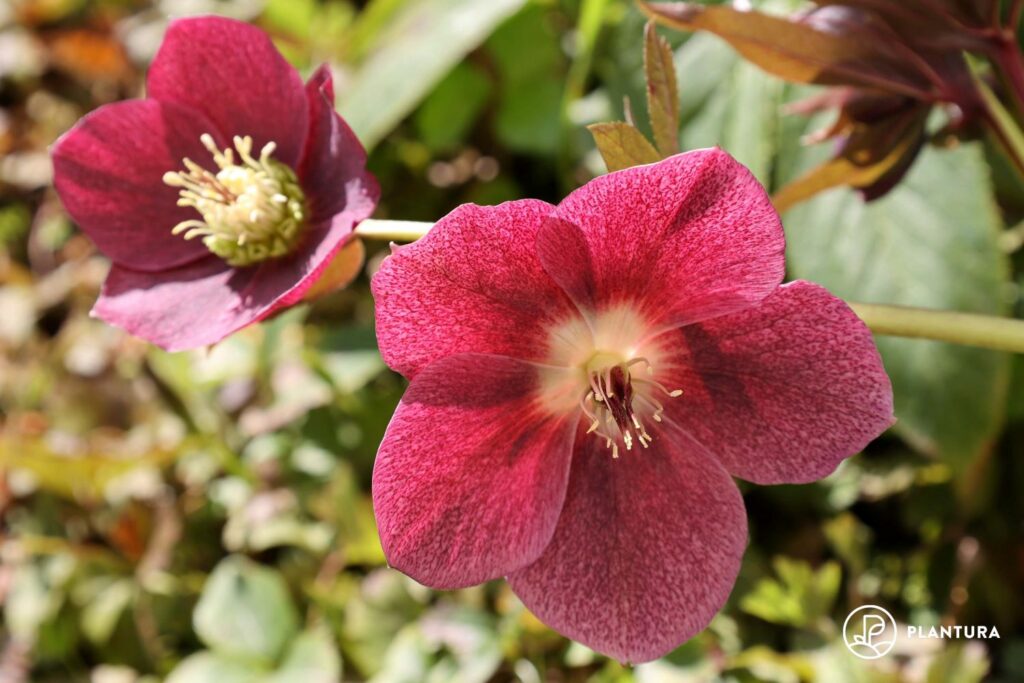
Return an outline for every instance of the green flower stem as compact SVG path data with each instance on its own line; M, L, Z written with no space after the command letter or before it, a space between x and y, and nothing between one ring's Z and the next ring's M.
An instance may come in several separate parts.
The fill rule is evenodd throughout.
M929 339L970 346L1024 353L1024 320L958 312L876 304L849 303L851 307L876 335ZM411 242L423 237L434 224L425 222L380 220L371 219L362 222L356 229L356 234L366 239L376 239L400 242Z
M978 75L974 74L975 85L981 101L984 106L983 114L996 141L1002 148L1020 174L1024 176L1024 133L1012 115L1002 103L991 89Z
M355 231L357 235L365 239L387 240L397 242L412 242L426 235L434 223L413 221L368 219L363 221L357 226Z
M875 334L891 336L928 339L969 346L1024 353L1024 320L951 311L875 304L849 303L851 307Z

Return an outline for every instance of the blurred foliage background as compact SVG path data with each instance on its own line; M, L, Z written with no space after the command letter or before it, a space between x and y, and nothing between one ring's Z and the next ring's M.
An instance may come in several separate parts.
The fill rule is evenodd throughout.
M384 194L377 216L432 221L464 201L488 204L528 196L553 201L604 169L585 125L622 117L626 97L643 123L642 15L624 0L0 0L0 514L0 682L271 683L502 681L961 683L1024 680L1024 376L1022 358L924 341L879 339L896 391L898 426L826 480L809 486L744 487L752 540L731 601L706 631L661 661L629 669L558 637L526 612L502 582L453 593L433 593L384 566L368 495L373 455L404 384L384 366L375 348L368 280L245 331L204 352L166 354L88 317L107 265L65 216L52 187L47 147L82 114L104 103L142 94L144 72L170 16L213 12L256 22L305 72L325 60L335 68L339 107L365 143ZM848 189L828 192L786 214L790 276L818 280L846 299L1021 315L1024 278L1024 213L1024 182L982 141L928 148L903 184L882 200L867 205ZM682 147L723 146L773 189L829 156L829 148L802 146L801 136L824 122L783 115L783 105L813 92L766 76L712 36L663 32L675 49L683 112ZM904 624L995 624L999 641L900 641L895 654L873 663L855 659L843 647L840 630L849 610L866 602L887 606ZM371 243L367 272L372 273L387 248ZM787 12L797 3L771 0L758 5Z

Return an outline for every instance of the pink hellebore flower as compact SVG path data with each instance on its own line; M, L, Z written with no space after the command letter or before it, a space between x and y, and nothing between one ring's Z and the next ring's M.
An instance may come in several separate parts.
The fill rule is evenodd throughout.
M605 175L576 190L557 207L528 199L494 207L462 206L440 221L426 237L389 257L373 280L380 347L388 364L412 380L380 447L373 476L374 507L389 564L429 586L451 590L505 576L525 605L543 621L570 637L622 661L641 662L660 657L704 628L728 599L748 537L744 504L731 475L759 483L798 483L821 479L893 422L891 386L868 330L844 303L819 286L801 281L782 286L784 239L779 218L758 181L731 157L715 148L678 155L659 163Z
M83 118L54 147L55 186L71 216L113 263L93 314L169 350L205 346L302 299L351 236L355 225L373 212L380 191L365 167L366 153L346 123L334 112L331 72L323 65L305 85L263 32L245 23L214 16L173 21L147 76L147 98L106 105Z

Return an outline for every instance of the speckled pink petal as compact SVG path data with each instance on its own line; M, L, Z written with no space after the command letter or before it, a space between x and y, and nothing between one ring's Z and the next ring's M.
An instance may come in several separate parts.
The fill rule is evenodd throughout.
M334 92L329 68L324 64L313 74L306 86L310 116L310 130L298 169L300 181L306 193L312 222L318 222L344 212L352 217L353 225L371 215L379 198L380 190L377 181L366 169L366 152L348 125L334 110Z
M181 236L172 234L173 227L180 222L199 217L192 207L177 207L179 190L162 183L164 173L183 169L182 159L187 156L208 167L215 168L199 137L204 132L216 133L212 124L201 113L176 104L147 100L130 100L105 106L87 115L57 141L52 150L55 187L70 216L105 254L115 262L143 271L154 271L182 265L204 257L209 253L200 240L187 241Z
M664 381L684 391L680 397L666 400L667 417L685 429L716 455L733 475L762 484L811 482L830 474L843 459L860 451L894 422L892 388L868 329L844 303L816 284L799 281L787 284L753 308L669 333L677 336L675 366Z
M495 354L540 361L548 348L544 324L571 316L572 304L541 267L533 247L537 230L554 207L540 201L522 200L491 207L463 205L439 221L426 236L410 246L402 247L385 261L372 282L376 306L378 343L385 361L396 370L411 378L427 363L450 354L468 352Z
M546 547L555 528L564 499L577 415L550 416L537 406L537 368L510 358L477 354L461 354L441 359L423 368L412 381L389 426L376 459L373 476L373 501L379 532L389 564L434 589L467 587L502 576L535 560Z
M291 255L246 268L230 268L220 259L211 255L189 265L156 273L141 272L113 265L93 311L94 315L158 346L173 351L214 344L236 331L300 301L352 234L352 218L343 212L334 221L310 227L297 252Z
M256 151L272 140L278 146L273 158L294 167L300 156L308 129L307 97L299 74L276 49L267 34L247 23L213 15L173 20L147 75L147 96L162 101L179 103L204 113L225 136L252 136Z
M715 458L685 435L668 433L659 426L650 449L626 452L614 460L597 437L581 436L574 456L566 501L553 540L538 561L507 577L514 591L538 618L563 634L619 661L637 663L659 658L704 629L728 598L737 575L747 538L744 504L735 484Z
M679 154L659 163L631 168L599 177L568 195L538 235L538 252L545 269L584 310L597 310L625 300L642 309L647 317L666 327L702 320L745 308L768 295L781 281L784 273L782 225L764 189L745 167L717 148Z

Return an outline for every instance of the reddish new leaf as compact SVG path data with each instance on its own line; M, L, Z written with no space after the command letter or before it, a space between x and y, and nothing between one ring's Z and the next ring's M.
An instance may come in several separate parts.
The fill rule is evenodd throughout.
M704 30L715 34L727 41L747 59L773 74L792 82L870 87L926 100L935 99L934 85L928 78L920 59L915 59L912 51L895 38L895 34L880 22L847 21L840 27L832 20L826 30L806 21L798 22L753 11L740 10L726 5L706 6L690 2L650 3L640 0L640 8L657 22L687 31Z
M856 125L850 134L840 154L836 157L813 169L784 187L773 196L773 203L777 211L783 213L793 206L825 190L843 185L861 188L869 199L881 196L905 173L923 144L925 133L924 125L929 109L918 104L875 125Z

